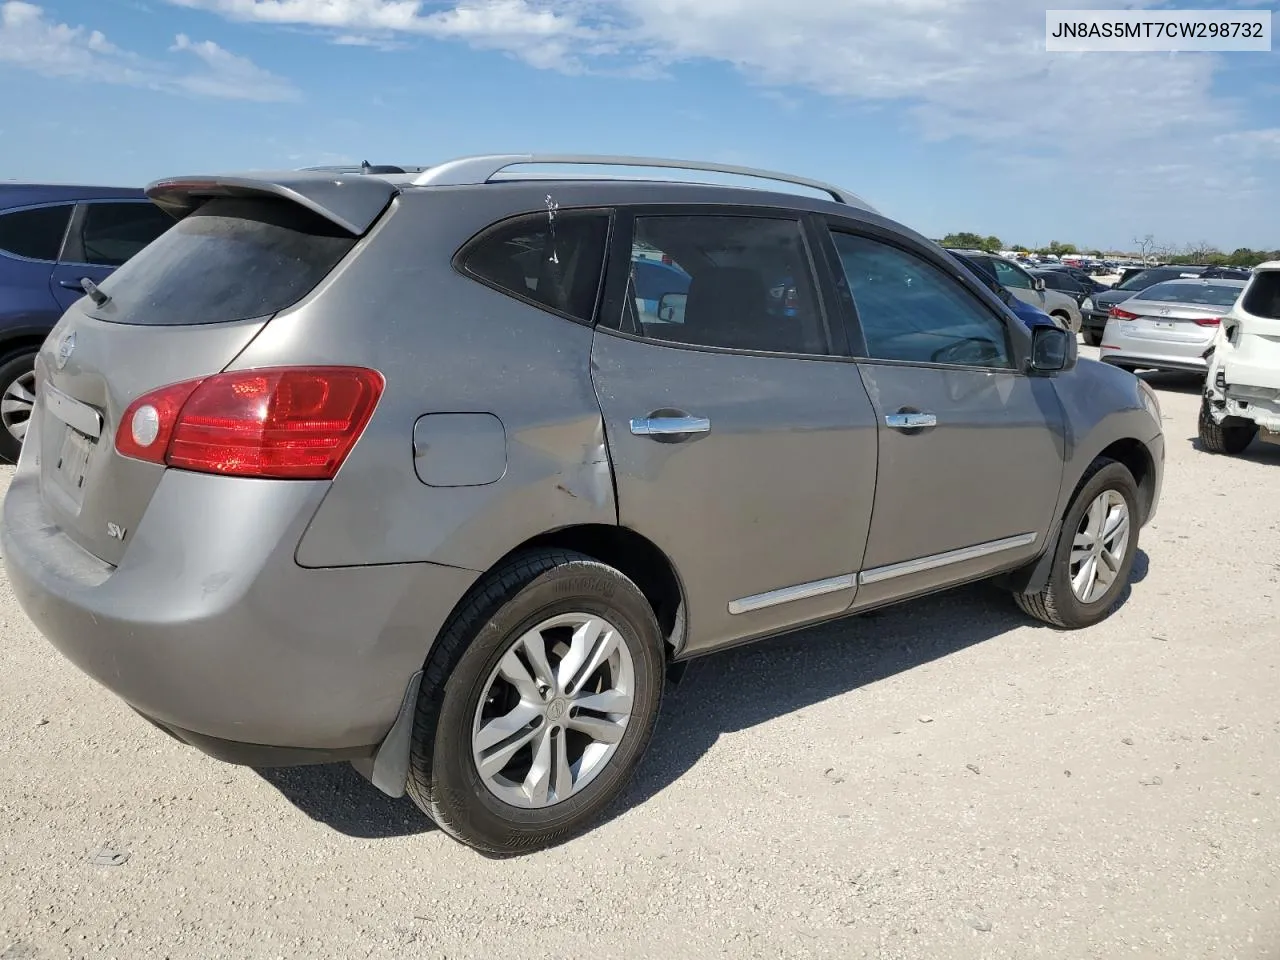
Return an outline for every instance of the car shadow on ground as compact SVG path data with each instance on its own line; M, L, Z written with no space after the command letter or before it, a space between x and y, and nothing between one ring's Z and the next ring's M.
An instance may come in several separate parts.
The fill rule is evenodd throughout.
M1256 439L1242 452L1238 454L1212 454L1205 449L1198 435L1187 438L1190 445L1198 452L1206 456L1214 456L1230 460L1241 460L1261 464L1280 464L1280 444L1271 443Z
M1147 371L1137 374L1139 378L1145 380L1150 386L1159 391L1192 395L1199 395L1203 393L1205 378L1203 374L1196 374L1176 372L1167 372Z
M749 728L950 655L1018 628L1036 624L1017 609L1008 594L989 584L977 584L693 660L679 683L668 686L662 714L648 751L627 791L612 807L607 819L640 805L679 779L701 759L722 735ZM346 764L255 770L299 811L349 837L367 839L409 836L437 829L408 798L391 799L381 793ZM1146 578L1149 568L1148 554L1139 549L1121 604L1127 602L1133 585Z

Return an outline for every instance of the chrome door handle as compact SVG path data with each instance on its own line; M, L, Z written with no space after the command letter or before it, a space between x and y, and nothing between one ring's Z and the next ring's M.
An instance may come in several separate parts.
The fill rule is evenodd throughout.
M669 436L708 433L711 427L709 418L693 417L652 417L648 418L635 418L630 421L630 431L634 436Z
M885 416L886 425L895 429L919 429L937 426L937 416L930 413L898 413Z

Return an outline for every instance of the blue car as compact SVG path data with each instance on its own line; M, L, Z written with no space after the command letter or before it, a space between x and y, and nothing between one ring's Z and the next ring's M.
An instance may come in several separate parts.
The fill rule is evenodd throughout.
M86 293L83 280L98 283L173 224L174 220L149 201L140 189L0 182L0 461L15 462L20 452L34 401L34 359L41 344L65 310Z

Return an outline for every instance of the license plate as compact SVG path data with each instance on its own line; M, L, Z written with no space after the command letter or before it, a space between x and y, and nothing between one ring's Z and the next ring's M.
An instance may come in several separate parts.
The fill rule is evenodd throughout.
M78 504L82 499L87 468L95 446L95 440L67 424L54 471L58 483Z
M1176 325L1176 321L1166 320L1156 320L1154 325L1158 328L1163 329L1173 329Z

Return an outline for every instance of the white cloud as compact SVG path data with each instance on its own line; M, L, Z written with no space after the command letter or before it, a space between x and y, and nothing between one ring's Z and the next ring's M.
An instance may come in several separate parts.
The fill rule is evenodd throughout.
M132 86L171 92L227 99L270 101L297 99L297 91L288 82L211 42L197 43L180 34L171 50L196 58L196 70L179 70L175 64L147 59L113 45L101 31L51 21L40 6L18 0L0 3L0 62L18 66L46 76Z
M327 28L339 32L340 43L375 43L389 35L420 35L504 51L540 68L570 72L594 71L653 77L685 61L730 63L752 82L776 88L805 88L835 98L892 105L928 139L964 138L999 148L1015 141L1065 154L1122 156L1131 145L1235 130L1234 110L1211 95L1214 75L1221 62L1215 55L1049 54L1044 51L1044 12L1052 0L533 0L168 0L171 4L214 11L237 20ZM1115 0L1072 0L1075 8L1116 6ZM1130 0L1125 6L1156 6L1160 0Z

